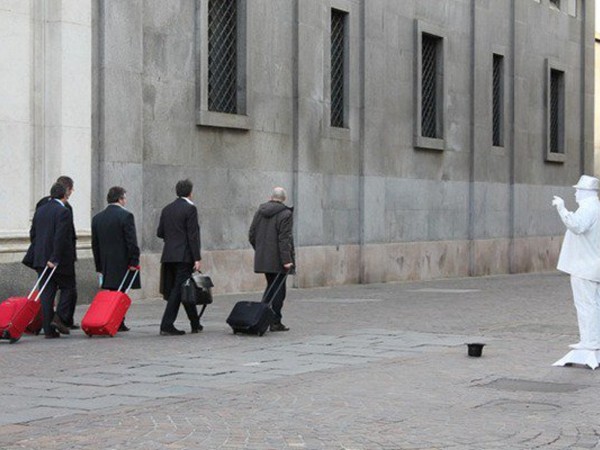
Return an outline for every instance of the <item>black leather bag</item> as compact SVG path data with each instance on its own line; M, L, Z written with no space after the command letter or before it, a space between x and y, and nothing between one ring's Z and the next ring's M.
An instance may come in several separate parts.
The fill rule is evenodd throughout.
M188 304L203 305L213 304L213 300L211 288L214 286L210 277L199 272L194 272L190 278L183 283L182 290L182 301Z
M212 304L213 302L212 292L211 289L214 285L210 277L199 272L195 272L192 274L192 278L195 284L198 289L196 301L197 305L205 305Z
M182 303L190 305L196 305L198 300L199 294L198 292L199 290L193 280L190 278L183 283L181 291L181 299Z

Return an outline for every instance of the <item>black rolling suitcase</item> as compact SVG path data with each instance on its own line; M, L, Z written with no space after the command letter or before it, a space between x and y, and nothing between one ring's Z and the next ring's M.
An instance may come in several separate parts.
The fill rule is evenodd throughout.
M275 294L268 303L248 301L241 301L236 303L227 320L227 324L231 327L234 333L255 334L259 336L263 335L275 319L275 314L272 309L271 305L272 299L276 296L287 277L287 272L283 276L283 280L279 285ZM277 285L274 282L272 286ZM268 295L269 291L264 294Z

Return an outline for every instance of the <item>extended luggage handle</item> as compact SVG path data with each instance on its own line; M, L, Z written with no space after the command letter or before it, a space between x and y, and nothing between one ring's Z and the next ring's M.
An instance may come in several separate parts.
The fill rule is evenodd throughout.
M282 272L278 273L277 274L273 283L267 290L263 296L262 300L269 297L268 296L269 292L272 290L275 285L277 280L279 277L279 275L283 274L283 277L275 293L267 303L268 307L270 307L271 308L273 300L277 295L281 289L285 282L289 273L289 272L280 273Z
M139 272L141 267L138 264L135 269L134 274L132 277L131 281L128 286L124 293L127 293L131 288L134 282L136 277ZM126 281L127 277L131 271L128 269L120 285L119 286L118 291L122 291L121 290Z
M26 299L30 299L46 273L49 267L47 266L46 266L36 281L33 288L32 289L29 293ZM51 273L50 274L47 278L45 282L35 298L34 301L38 301L42 293L46 287L55 271L58 266L59 265L55 265L52 269Z

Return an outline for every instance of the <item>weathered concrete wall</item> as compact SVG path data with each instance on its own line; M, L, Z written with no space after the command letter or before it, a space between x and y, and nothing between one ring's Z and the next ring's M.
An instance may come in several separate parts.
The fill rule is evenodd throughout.
M144 250L145 294L155 294L161 243L154 235L160 209L174 198L174 183L187 176L196 184L194 198L200 209L204 264L222 291L252 290L261 287L264 280L252 274L252 252L247 243L247 228L257 205L265 200L273 184L287 186L295 206L299 269L296 284L306 286L552 269L564 230L550 203L553 194L563 195L573 209L571 186L581 173L593 171L592 144L593 47L584 42L593 36L593 5L587 2L564 2L560 12L544 0L373 0L281 1L255 0L247 3L247 81L245 126L235 129L197 117L203 94L202 15L205 0L99 2L97 54L98 184L96 209L102 206L105 190L114 183L126 186ZM441 31L445 39L445 86L444 151L415 148L416 31L418 23ZM333 6L349 13L349 106L347 130L329 127L329 11ZM546 161L546 60L554 61L566 70L566 151L563 163ZM492 54L504 55L504 146L491 146Z
M550 203L553 194L562 195L573 210L572 185L582 173L593 172L593 2L566 1L559 12L548 0L253 0L241 8L246 39L240 51L245 55L245 111L234 116L206 110L206 0L113 0L88 3L63 2L62 19L76 13L87 18L92 33L80 48L63 27L60 51L48 53L51 76L67 61L82 61L87 50L93 69L81 75L91 86L92 151L73 159L68 129L57 138L48 127L46 143L65 143L64 149L50 144L44 164L33 163L40 128L33 134L16 133L7 141L24 148L15 162L36 175L45 166L73 173L78 188L73 198L79 227L84 232L90 217L104 207L107 188L117 184L126 187L142 250L144 296L157 294L161 242L155 235L160 209L175 198L174 184L188 176L195 184L194 199L200 210L204 268L213 275L218 292L260 289L264 279L252 273L252 251L247 241L247 230L257 205L266 200L273 185L285 186L296 209L295 224L299 269L294 283L304 286L487 274L553 269L564 229ZM416 146L418 30L435 30L444 40L444 135L440 150ZM330 8L348 13L347 128L330 127ZM546 77L548 60L565 70L566 149L562 162L546 161ZM17 58L6 82L21 94L11 97L14 108L0 106L0 134L12 125L19 129L22 119L38 113L29 110L33 72L27 59ZM0 43L8 51L40 52L29 9L20 14L0 1L0 19L15 30L15 40ZM501 147L492 146L492 54L504 56L504 141ZM31 211L18 209L10 219L0 218L0 232L13 228L21 234L2 241L6 262L16 262L21 256ZM45 102L48 108L63 108L62 127L87 116L79 104L64 109L74 98L86 98L85 89L64 89L70 76L60 80L60 100ZM23 195L33 200L56 174L48 173L44 179L35 175ZM45 46L55 42L52 23ZM82 262L83 277L94 277ZM17 69L23 72L24 81L14 75ZM10 181L13 171L3 171Z

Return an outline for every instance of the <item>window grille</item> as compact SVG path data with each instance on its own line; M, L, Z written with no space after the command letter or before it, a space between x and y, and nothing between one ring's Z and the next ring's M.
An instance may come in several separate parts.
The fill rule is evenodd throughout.
M331 127L344 127L344 101L345 69L344 65L345 57L345 34L346 13L333 9L331 11Z
M237 114L237 0L209 0L208 7L208 108L210 111Z
M563 153L563 146L564 120L564 74L562 71L551 69L550 74L550 128L549 132L550 146L550 152L555 153Z
M441 129L439 105L439 97L442 93L442 89L438 82L438 76L441 68L439 62L440 43L441 39L435 36L423 33L422 38L422 86L421 99L422 103L421 112L421 126L422 136L432 138L437 138L441 137Z
M493 105L493 123L492 142L493 146L503 146L503 134L504 122L503 105L504 101L503 88L503 83L504 77L503 73L504 67L503 60L504 60L503 56L494 54L493 57L493 85L492 89Z

